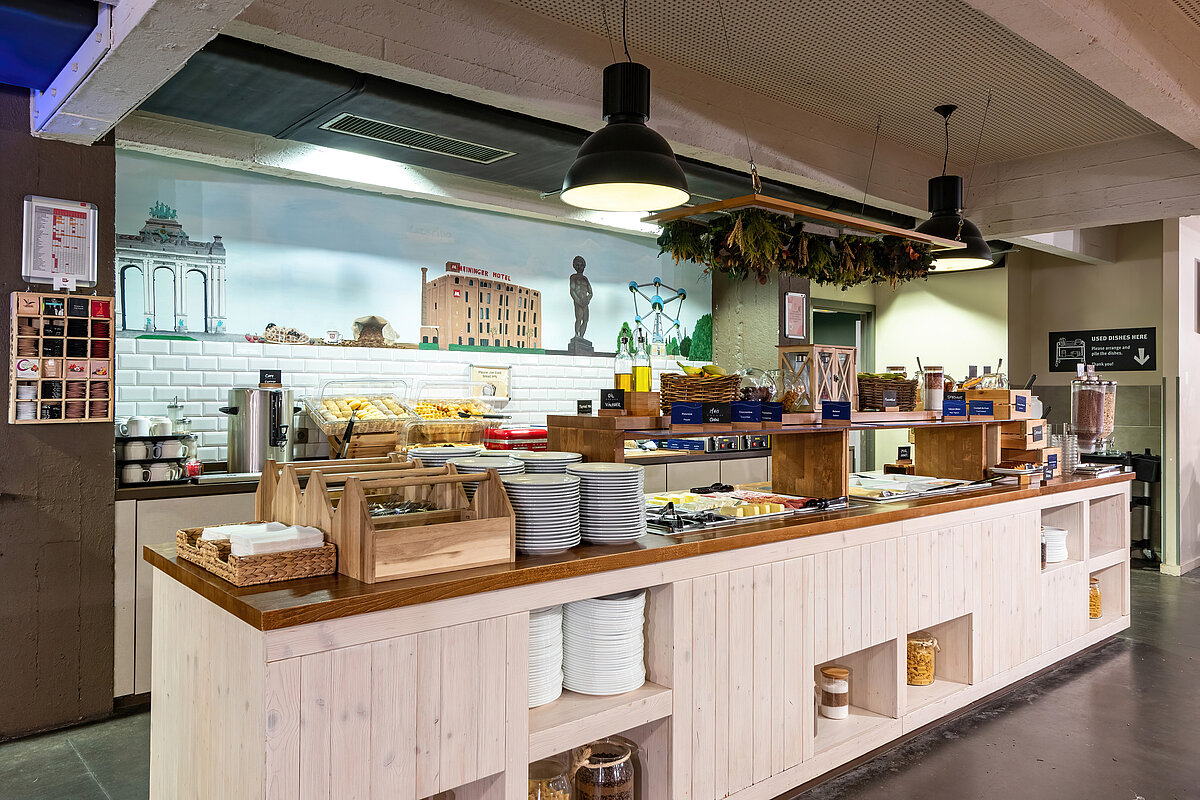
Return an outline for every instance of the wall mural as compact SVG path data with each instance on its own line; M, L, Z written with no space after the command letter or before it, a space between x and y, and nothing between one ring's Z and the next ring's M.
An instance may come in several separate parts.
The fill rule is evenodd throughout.
M681 340L711 308L711 287L694 265L660 257L652 239L426 202L329 187L137 153L117 153L117 270L122 336L154 332L205 338L264 336L279 341L354 337L355 321L371 315L384 321L397 343L416 343L426 347L555 350L583 354L609 350L623 324L636 324L630 287L656 280L686 292L675 335Z

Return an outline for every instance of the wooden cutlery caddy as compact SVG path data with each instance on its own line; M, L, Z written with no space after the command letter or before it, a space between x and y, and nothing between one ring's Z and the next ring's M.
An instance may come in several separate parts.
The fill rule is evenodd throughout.
M267 462L255 501L261 518L321 528L338 548L338 572L367 583L509 562L515 559L515 516L497 471L459 474L453 465L428 470L419 463L380 458L279 465ZM384 501L428 501L436 510L372 517L369 506ZM473 498L469 501L462 485L467 481L479 483ZM307 485L301 491L299 478L307 476Z

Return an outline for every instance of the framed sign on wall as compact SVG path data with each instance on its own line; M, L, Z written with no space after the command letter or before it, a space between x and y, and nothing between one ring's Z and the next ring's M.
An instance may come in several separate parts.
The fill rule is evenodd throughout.
M97 249L98 211L94 204L78 201L63 200L29 195L24 200L22 277L30 283L52 284L57 288L73 288L77 286L95 286L97 278Z

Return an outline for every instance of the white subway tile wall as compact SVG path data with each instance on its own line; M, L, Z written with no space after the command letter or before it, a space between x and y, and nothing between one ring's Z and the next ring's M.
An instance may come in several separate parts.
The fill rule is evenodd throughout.
M226 404L229 387L257 385L259 369L282 369L285 386L294 389L299 406L303 397L316 394L326 380L377 378L404 380L412 393L424 381L468 381L471 363L493 366L511 365L511 400L503 411L514 418L504 424L545 425L546 414L574 414L576 399L598 399L599 390L612 386L612 364L609 358L396 349L137 339L121 337L117 339L116 415L163 415L167 403L178 396L196 432L202 461L225 461L227 453L227 418L218 409ZM323 457L329 453L326 438L304 412L295 419L295 431L308 440L295 446L295 458ZM674 359L654 359L655 383L660 372L678 370Z

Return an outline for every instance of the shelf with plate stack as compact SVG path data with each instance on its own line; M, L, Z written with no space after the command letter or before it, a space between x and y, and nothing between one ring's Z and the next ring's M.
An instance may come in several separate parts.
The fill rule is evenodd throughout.
M111 421L113 417L113 298L49 293L13 292L11 302L10 383L9 423L14 424L38 424Z
M529 761L537 761L611 735L623 734L635 739L665 735L672 710L672 585L664 585L606 597L585 599L530 612L530 703L535 705L529 709Z

